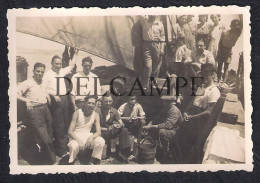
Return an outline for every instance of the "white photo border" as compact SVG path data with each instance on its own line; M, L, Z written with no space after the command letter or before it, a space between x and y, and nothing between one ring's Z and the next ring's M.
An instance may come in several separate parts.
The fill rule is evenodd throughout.
M59 173L100 172L106 172L110 173L119 172L138 172L142 171L155 172L161 172L165 171L169 172L184 171L182 172L191 171L217 171L221 170L230 171L240 170L251 171L253 170L253 156L252 149L253 145L251 137L252 133L252 125L251 120L252 109L251 95L252 87L250 78L251 68L250 55L251 51L250 36L250 7L226 6L197 7L193 6L191 7L176 7L162 8L158 7L148 8L135 7L131 8L109 8L105 9L95 8L73 8L69 9L63 8L46 9L44 8L38 9L34 8L30 9L9 9L7 13L8 23L8 48L9 52L8 57L10 66L9 67L9 80L10 86L8 91L10 104L9 115L11 126L9 131L10 143L10 149L9 153L10 159L10 174L22 174L53 173L51 174ZM39 166L33 165L29 166L25 165L18 165L18 158L17 149L18 145L17 140L17 115L16 72L16 17L22 17L61 16L104 16L143 15L152 14L156 15L179 14L184 14L185 10L189 14L211 14L243 14L243 39L244 61L246 62L244 65L244 81L245 103L245 150L246 162L242 164L171 164L167 165L163 164L143 165L133 165L129 164L125 165L43 165Z

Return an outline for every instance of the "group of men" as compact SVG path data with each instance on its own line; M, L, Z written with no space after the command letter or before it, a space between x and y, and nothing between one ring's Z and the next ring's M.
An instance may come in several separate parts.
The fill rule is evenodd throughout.
M199 20L200 24L197 25L192 19L194 15L183 15L177 16L177 23L173 25L170 23L172 30L169 34L173 34L171 39L168 35L168 42L166 42L165 28L161 21L161 16L148 15L150 16L140 18L140 22L142 33L142 53L144 62L144 66L142 72L142 79L144 88L148 88L150 84L148 78L151 77L158 78L159 73L163 71L162 75L165 77L174 74L184 77L199 76L201 69L201 65L207 63L215 64L217 71L216 81L227 88L226 82L228 75L228 67L232 60L232 50L241 34L243 25L242 24L242 18L232 20L230 26L230 30L225 31L220 21L222 15L212 15L210 16L214 24L212 25L207 22L209 15L199 15ZM183 67L179 67L175 62L179 62L183 63ZM222 77L223 64L224 66L224 73ZM184 72L180 72L180 70L185 70Z
M128 96L127 102L122 104L118 109L112 108L113 100L113 96L108 92L101 94L100 82L98 78L91 70L93 62L90 56L82 59L81 63L83 71L78 72L72 76L71 80L67 86L64 79L66 75L70 74L77 63L77 53L74 57L69 66L62 68L62 59L58 56L54 56L51 61L52 68L45 73L45 65L41 63L34 64L33 77L25 81L18 85L18 100L25 102L27 109L27 125L32 131L37 144L45 154L48 160L47 164L56 164L56 156L63 158L68 158L68 164L74 164L80 150L88 148L93 149L90 164L99 164L101 159L104 146L107 145L106 155L111 157L111 139L119 137L118 156L121 161L127 163L131 152L130 141L128 133L131 132L135 137L139 144L141 140L143 131L154 137L158 140L160 149L164 157L170 156L173 162L180 163L184 162L191 163L201 163L202 155L201 156L202 147L201 146L210 132L210 128L205 128L208 124L211 114L220 96L219 90L216 86L214 80L216 76L217 65L211 52L205 49L207 43L202 39L196 40L196 49L192 51L190 55L181 60L184 62L184 72L190 76L199 76L203 77L204 83L196 90L196 95L188 99L189 103L184 109L179 109L176 104L176 96L161 96L162 104L153 104L156 105L161 105L161 111L159 111L157 117L147 123L145 112L141 104L137 102L137 96L133 95ZM164 28L158 16L149 16L149 18L141 20L143 44L142 47L144 59L144 68L142 76L142 80L144 88L149 88L149 77L153 77L157 78L161 67L161 60L165 50L165 41ZM220 43L224 45L219 49L219 58L218 62L221 67L220 71L218 66L218 74L222 70L222 62L228 67L227 59L230 59L230 52L241 32L239 33L240 26L239 21L232 21L231 26L231 30L224 34ZM72 117L69 114L69 100L71 103L73 112ZM225 45L229 45L230 49L224 48ZM67 92L68 86L72 87Z
M96 164L100 162L103 149L106 141L107 147L107 156L111 156L111 149L110 140L119 136L119 157L122 161L127 162L127 157L130 153L130 142L128 136L128 131L132 132L139 142L140 141L142 128L145 124L145 114L141 105L137 103L136 96L130 96L128 102L123 104L118 110L112 108L113 99L111 94L108 92L101 98L101 89L98 77L89 70L91 70L93 61L90 57L83 58L82 63L83 71L73 75L71 79L71 91L69 96L64 77L71 72L76 64L77 54L67 67L62 68L62 62L60 57L54 56L51 62L52 66L51 70L45 72L45 65L41 63L34 64L33 77L26 80L18 85L18 100L25 102L27 109L27 126L32 132L37 144L45 154L48 160L47 164L52 164L56 163L56 156L63 158L70 156L68 163L73 164L79 151L88 148L94 149L90 163ZM71 101L73 111L72 119L70 120L68 108Z

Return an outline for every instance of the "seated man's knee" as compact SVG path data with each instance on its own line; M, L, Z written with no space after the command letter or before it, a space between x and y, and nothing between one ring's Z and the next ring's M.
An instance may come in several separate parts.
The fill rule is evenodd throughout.
M140 120L141 126L142 127L146 125L146 121L144 120Z
M166 136L166 130L164 129L159 129L159 136L162 136L160 137L165 136Z
M74 150L78 150L79 149L79 145L77 141L73 140L68 144L68 146L69 148Z
M100 146L101 147L105 145L105 140L101 137L97 137L94 141L94 146Z

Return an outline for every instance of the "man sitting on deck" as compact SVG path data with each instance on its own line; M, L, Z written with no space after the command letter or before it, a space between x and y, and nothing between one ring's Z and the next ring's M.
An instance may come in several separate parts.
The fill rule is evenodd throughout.
M200 76L201 69L201 65L204 64L209 63L214 65L216 64L214 58L213 54L209 51L204 48L206 48L206 44L204 39L198 39L196 42L196 50L192 51L190 55L190 59L186 59L184 63L185 63L185 69L188 77L191 77Z
M176 97L170 96L163 96L161 97L162 101L162 106L161 110L155 119L150 123L146 126L143 127L143 130L151 133L151 131L153 135L155 131L155 135L159 133L159 141L160 151L162 156L165 157L169 155L169 143L174 137L179 127L183 121L183 117L180 111L175 105L174 101Z
M68 133L70 137L71 138L69 143L68 144L70 150L70 154L69 163L73 164L75 159L76 159L78 152L87 148L93 148L92 159L91 157L90 164L99 164L101 159L103 148L105 144L105 143L104 139L99 135L101 135L100 122L99 114L94 111L94 108L96 104L97 98L94 96L87 96L85 99L85 103L83 104L82 109L79 109L74 112ZM96 131L94 134L90 132L93 126L94 125L95 125Z
M205 141L209 134L212 128L211 118L211 114L220 96L220 91L214 83L215 71L215 65L208 63L201 65L201 74L204 80L204 84L197 89L196 95L187 107L183 116L185 121L183 122L171 143L171 147L174 152L173 157L174 163L201 163L203 155L203 148Z
M101 126L102 136L105 140L107 145L107 150L106 154L108 158L111 154L111 139L113 139L117 137L119 137L119 150L118 155L120 159L123 162L127 163L128 161L125 155L129 154L130 149L130 145L127 128L125 128L123 123L117 110L112 107L111 106L113 102L113 101L112 97L110 93L108 93L102 97L102 102L101 100L102 105L100 109L99 116L100 114L100 122Z
M140 142L142 130L142 128L146 123L145 118L146 120L145 113L142 107L138 102L137 104L137 97L134 95L128 97L128 102L127 102L120 106L120 107L118 110L118 112L120 116L128 130L129 131L138 139L136 140Z

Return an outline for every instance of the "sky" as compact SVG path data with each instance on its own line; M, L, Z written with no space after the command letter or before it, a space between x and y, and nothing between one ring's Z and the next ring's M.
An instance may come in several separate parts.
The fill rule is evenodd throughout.
M22 33L17 32L16 37L16 50L16 54L17 56L21 56L25 58L29 65L28 68L28 77L32 76L33 65L37 62L45 63L46 67L46 71L47 70L51 69L51 60L54 55L57 55L62 56L65 46L61 44L41 38ZM92 68L105 65L106 66L113 65L115 64L106 60L79 50L78 56L78 60L82 60L83 57L91 56L93 61L93 66ZM77 64L78 71L82 70L81 63L80 61L78 65Z

